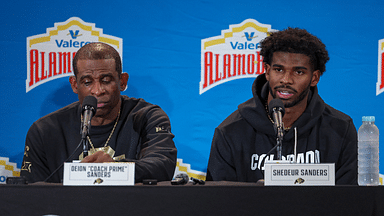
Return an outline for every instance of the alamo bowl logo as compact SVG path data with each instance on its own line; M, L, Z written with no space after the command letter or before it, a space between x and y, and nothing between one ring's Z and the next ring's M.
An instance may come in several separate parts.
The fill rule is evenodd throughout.
M262 57L260 55L260 41L269 35L272 30L270 25L262 24L253 19L248 19L239 24L229 26L229 29L223 30L221 35L201 40L201 68L200 93L201 94L220 84L237 79L256 77L264 72L262 61Z
M94 23L87 23L76 17L73 17L62 23L55 23L53 28L47 28L46 32L47 33L28 37L27 40L27 69L26 92L27 92L40 85L55 79L67 76L73 75L72 66L72 60L78 49L87 44L93 42L104 42L114 47L119 53L122 58L122 40L123 39L103 34L103 29L96 28Z

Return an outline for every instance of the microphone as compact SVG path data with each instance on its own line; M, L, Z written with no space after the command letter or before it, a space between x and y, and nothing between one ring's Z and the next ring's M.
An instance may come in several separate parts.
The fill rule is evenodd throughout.
M97 106L97 100L95 97L91 96L86 96L83 101L82 108L82 113L83 119L80 132L81 134L83 146L83 157L89 156L88 155L88 142L86 138L88 135L90 130L91 124L91 119L96 112Z
M82 113L83 119L81 127L82 140L83 139L87 138L86 137L89 133L91 125L91 119L95 113L97 108L97 100L95 97L91 96L86 96L84 99L82 106Z
M171 180L171 184L174 185L183 185L188 183L189 181L189 176L185 173L179 173L181 174L177 174L173 180Z
M279 130L283 131L284 127L282 120L283 117L285 113L285 110L283 102L279 99L272 99L268 106L269 108L269 112L270 116L272 116L274 122L275 132L277 133L278 137L283 137L282 134L278 134L280 133Z
M200 184L198 185L203 185L206 183L204 182L206 181L195 178L191 177L191 179L193 183L193 185Z
M272 117L273 118L275 131L277 138L277 159L280 160L282 159L281 152L283 136L284 136L284 125L282 119L285 113L285 110L283 102L279 99L274 99L272 100L271 100L268 106L269 106L269 113Z

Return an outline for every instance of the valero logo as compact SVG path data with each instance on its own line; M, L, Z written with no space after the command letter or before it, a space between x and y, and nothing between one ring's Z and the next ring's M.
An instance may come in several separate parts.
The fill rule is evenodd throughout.
M270 32L274 31L270 25L260 23L253 19L245 19L242 23L229 26L229 29L223 30L221 35L204 39L201 42L201 72L200 89L199 93L202 94L214 87L223 83L237 79L256 77L264 72L264 68L262 62L262 58L260 55L260 48L259 44L261 40L268 36Z
M55 79L68 76L73 75L72 60L78 49L87 44L93 42L104 42L114 47L119 53L122 58L122 39L117 37L103 34L103 30L99 28L96 28L94 23L87 23L77 17L73 17L64 22L54 24L54 28L47 28L46 32L47 33L28 37L27 40L27 69L26 92L27 92L40 85Z
M384 91L384 39L380 39L382 40L379 40L378 49L379 47L378 54L378 80L376 88L376 96L380 94Z

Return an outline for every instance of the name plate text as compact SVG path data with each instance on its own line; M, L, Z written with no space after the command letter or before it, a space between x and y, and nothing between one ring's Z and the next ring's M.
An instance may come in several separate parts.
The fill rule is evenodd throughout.
M308 164L284 163L275 162L271 161L265 163L265 181L264 185L269 186L315 186L326 185L335 186L335 171L334 164Z
M86 185L87 186L109 186L116 185L120 186L125 185L125 186L134 185L135 163L131 162L116 162L112 163L64 163L64 174L63 185L74 186Z

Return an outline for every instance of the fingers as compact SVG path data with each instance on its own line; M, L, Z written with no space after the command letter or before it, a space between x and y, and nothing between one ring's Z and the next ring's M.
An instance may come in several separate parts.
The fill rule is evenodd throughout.
M103 152L104 151L98 151L93 154L86 157L80 162L83 163L99 163L110 162L114 162L114 160L108 154Z

